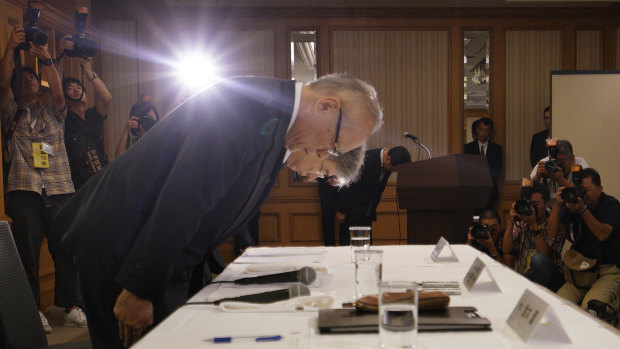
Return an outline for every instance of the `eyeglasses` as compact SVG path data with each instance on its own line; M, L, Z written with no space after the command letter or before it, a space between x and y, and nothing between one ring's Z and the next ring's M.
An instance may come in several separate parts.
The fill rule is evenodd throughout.
M337 124L334 146L332 150L328 150L327 153L333 156L339 156L339 154L337 150L338 144L339 134L341 125L342 117L342 108L339 109L339 114Z

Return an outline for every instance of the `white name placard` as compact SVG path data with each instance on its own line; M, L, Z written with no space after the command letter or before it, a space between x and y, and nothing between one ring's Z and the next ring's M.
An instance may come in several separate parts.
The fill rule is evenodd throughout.
M470 293L474 288L480 289L482 291L502 292L498 285L491 272L486 266L484 262L477 256L472 265L463 279L463 283ZM490 282L485 282L482 286L482 283L478 283L478 286L476 286L478 280L480 276L485 269L490 279Z
M526 343L531 340L538 340L546 342L552 342L571 343L570 339L560 322L558 317L550 306L542 299L529 290L526 289L514 308L507 321L508 326Z
M458 259L452 248L447 240L442 236L439 240L437 244L431 254L431 258L434 262L443 261L453 261L458 262ZM444 257L440 257L442 251L446 246L449 251L450 251L450 256Z

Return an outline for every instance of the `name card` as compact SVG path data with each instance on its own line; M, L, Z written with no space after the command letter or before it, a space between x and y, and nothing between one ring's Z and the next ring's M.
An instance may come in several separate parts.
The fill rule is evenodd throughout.
M501 292L501 290L498 285L491 272L486 266L484 262L477 256L472 265L463 280L463 283L467 289L471 292L476 284L480 276L485 269L490 279L490 282L478 283L477 289L484 291Z
M570 339L560 322L558 317L550 306L542 299L529 290L526 289L514 308L507 321L508 326L526 343L532 339L547 342L571 343Z
M437 244L431 254L431 258L434 262L443 261L454 261L458 262L458 259L452 248L449 243L444 237L440 237L440 238ZM447 257L440 257L440 255L445 246L446 247L447 247L450 252L451 255Z

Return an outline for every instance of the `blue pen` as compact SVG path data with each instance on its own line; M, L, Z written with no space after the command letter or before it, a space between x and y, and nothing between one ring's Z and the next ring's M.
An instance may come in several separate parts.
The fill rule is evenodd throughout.
M258 342L278 341L284 338L280 335L275 335L273 336L256 336L234 337L215 337L211 339L207 339L206 341L217 343L230 343L237 340L250 340Z

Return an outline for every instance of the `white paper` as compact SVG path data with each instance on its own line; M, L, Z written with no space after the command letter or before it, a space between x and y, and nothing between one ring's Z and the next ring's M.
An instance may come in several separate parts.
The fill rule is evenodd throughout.
M458 259L452 248L447 240L442 236L439 240L436 246L431 254L431 258L434 262L451 261L458 262ZM446 246L450 252L450 256L439 256Z
M487 268L485 263L477 256L472 265L463 280L463 284L470 292L474 291L491 292L496 292L501 291L498 285L489 268ZM484 282L477 282L480 276L485 269L489 277L490 281Z

